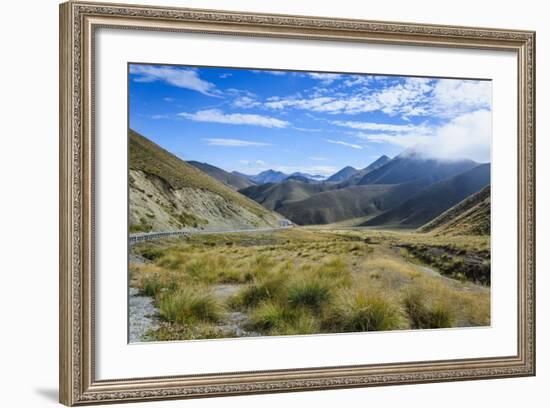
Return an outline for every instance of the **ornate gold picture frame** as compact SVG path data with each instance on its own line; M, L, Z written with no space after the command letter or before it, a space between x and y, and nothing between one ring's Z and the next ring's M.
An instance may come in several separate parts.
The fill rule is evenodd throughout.
M60 5L60 401L67 405L235 395L464 380L529 376L535 375L535 32L529 31L415 24L281 15L254 14L236 12L77 2L68 2ZM95 315L95 189L95 34L101 28L165 32L228 35L240 37L260 37L409 46L407 45L513 52L517 59L517 163L517 226L517 352L511 355L476 358L361 365L353 365L244 372L231 372L160 377L151 376L131 378L96 379Z

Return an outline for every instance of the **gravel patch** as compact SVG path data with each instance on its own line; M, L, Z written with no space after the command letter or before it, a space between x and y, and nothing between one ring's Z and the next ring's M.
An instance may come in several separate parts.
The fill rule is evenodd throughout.
M153 299L150 297L140 295L137 288L130 287L129 300L129 342L132 343L145 341L149 341L152 339L147 338L146 333L152 329L154 330L159 328L158 309L154 306Z

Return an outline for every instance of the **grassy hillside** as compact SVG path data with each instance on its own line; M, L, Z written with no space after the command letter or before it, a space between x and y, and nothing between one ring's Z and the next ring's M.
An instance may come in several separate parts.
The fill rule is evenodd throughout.
M478 191L490 183L490 164L483 164L455 176L451 177L429 186L411 198L394 208L366 222L364 226L384 226L416 228L423 225L470 195Z
M276 226L278 216L218 181L212 177L178 158L146 138L131 129L129 133L130 201L130 231L166 230L187 227L215 228L232 227Z
M413 182L396 185L383 185L353 186L341 189L327 191L312 195L304 200L286 202L281 206L277 208L277 212L284 215L294 222L301 225L322 224L332 223L352 218L361 217L372 214L376 214L388 209L392 208L413 195L420 189L426 186L427 180L417 180Z
M459 203L420 228L420 232L432 232L437 235L490 235L490 228L491 202L490 198L491 192L489 185L479 191L471 195Z
M256 184L247 178L238 174L230 173L215 166L211 165L207 163L203 163L195 161L188 161L188 163L228 186L235 190L239 190Z
M333 185L305 182L293 179L288 179L280 183L268 183L249 187L239 191L239 192L261 204L266 208L273 210L277 210L285 203L289 201L294 201L303 200L315 194L335 188Z
M461 173L478 165L479 164L471 160L442 161L431 159L424 159L417 154L408 152L397 157L386 164L368 173L357 183L358 185L377 184L394 184L406 182L422 177L431 176L432 182L436 182L452 176Z

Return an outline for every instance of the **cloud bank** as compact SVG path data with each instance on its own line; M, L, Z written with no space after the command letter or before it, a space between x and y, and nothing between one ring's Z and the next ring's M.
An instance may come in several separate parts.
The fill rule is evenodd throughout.
M290 123L286 121L271 117L257 114L245 114L237 113L227 114L218 109L208 109L206 110L202 110L195 113L182 112L178 114L178 116L189 120L201 122L209 122L225 124L240 125L252 125L270 128L286 128Z
M176 87L193 90L209 96L218 96L214 84L201 79L195 70L166 66L142 65L130 65L130 74L134 75L133 81L138 82L150 82L161 81Z

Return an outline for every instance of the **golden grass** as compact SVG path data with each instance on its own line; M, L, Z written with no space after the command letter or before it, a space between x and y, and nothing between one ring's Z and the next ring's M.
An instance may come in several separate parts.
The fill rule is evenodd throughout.
M164 319L168 322L156 338L209 338L235 335L214 330L229 310L237 310L248 315L247 329L266 335L281 335L380 330L413 329L486 325L490 324L490 298L488 288L430 275L402 253L397 244L410 241L442 245L452 245L465 251L473 244L454 237L447 242L420 234L343 231L313 231L302 228L267 234L239 234L195 236L186 241L168 240L134 245L134 251L149 259L150 263L131 266L132 285L154 297ZM236 285L237 293L225 298L215 298L213 289L222 284Z

